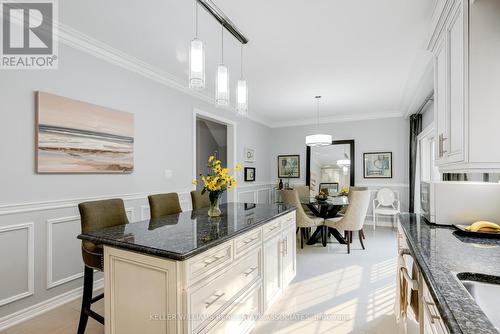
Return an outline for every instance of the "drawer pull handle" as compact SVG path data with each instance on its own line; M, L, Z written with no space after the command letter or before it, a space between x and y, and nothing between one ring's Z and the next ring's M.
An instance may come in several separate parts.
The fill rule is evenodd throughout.
M223 256L225 255L221 255L217 256L213 256L211 259L207 259L203 261L205 263L205 267L225 257Z
M435 320L439 320L442 318L438 315L433 314L430 308L430 305L434 306L435 305L433 302L429 302L425 297L424 300L425 307L430 317L431 323L434 324L435 322Z
M250 239L248 239L244 240L243 243L244 245L248 245L247 244L252 242L258 239L258 236L255 237Z
M205 302L205 308L208 308L222 297L226 294L225 293L221 293L219 294L215 294L212 296L216 297L211 301Z
M273 227L269 229L269 231L273 231L275 229L279 227L279 225L277 225L273 226Z
M242 273L246 276L244 277L247 277L253 273L257 268L258 267L253 267L244 272Z

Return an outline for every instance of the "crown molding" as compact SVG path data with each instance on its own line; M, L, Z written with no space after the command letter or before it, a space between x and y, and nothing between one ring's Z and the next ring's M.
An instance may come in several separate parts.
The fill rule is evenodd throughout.
M163 70L100 41L85 34L65 24L58 22L57 27L59 41L70 47L87 53L95 57L145 77L156 82L174 89L204 102L215 105L215 99L204 92L196 91L189 88L187 84L187 80L183 80ZM246 118L268 127L268 120L250 113ZM236 114L236 109L231 105L226 107L216 107L224 110Z
M403 117L403 113L392 111L387 112L369 113L346 115L341 115L325 117L320 118L319 121L320 124L336 123L356 121L367 120L381 119L390 118ZM314 125L318 123L317 119L313 118L306 119L301 119L297 120L285 121L274 122L270 123L270 127L273 128L289 127L309 125Z

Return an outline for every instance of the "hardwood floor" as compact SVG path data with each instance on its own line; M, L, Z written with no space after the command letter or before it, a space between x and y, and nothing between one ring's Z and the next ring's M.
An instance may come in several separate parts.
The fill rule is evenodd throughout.
M261 319L252 333L256 334L279 333L371 333L397 333L393 310L395 289L396 261L396 239L394 230L386 227L377 227L376 232L365 228L365 244L366 250L362 250L356 236L353 241L351 254L347 254L347 247L331 240L326 248L318 244L314 246L305 246L302 250L298 246L297 263L297 276L283 295L265 315L272 317L283 315L290 315L296 318L285 320ZM1 334L75 334L78 324L81 300L76 300L61 307L6 330ZM104 334L103 326L89 317L86 334ZM102 300L93 305L94 310L102 315L104 305Z

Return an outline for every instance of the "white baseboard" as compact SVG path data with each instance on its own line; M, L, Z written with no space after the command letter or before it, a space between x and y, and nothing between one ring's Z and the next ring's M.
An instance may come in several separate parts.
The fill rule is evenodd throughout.
M0 331L1 331L33 318L46 312L70 302L80 297L83 292L83 287L77 288L31 306L8 315L0 319ZM94 281L94 292L103 288L104 286L104 279L101 279Z

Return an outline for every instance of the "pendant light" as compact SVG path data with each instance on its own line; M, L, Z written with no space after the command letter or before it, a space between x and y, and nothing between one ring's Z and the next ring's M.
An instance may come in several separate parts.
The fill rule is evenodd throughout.
M215 101L216 105L221 106L227 106L229 103L229 76L228 69L226 65L224 65L224 27L225 26L221 25L221 47L222 45L221 52L221 64L219 64L217 68L216 79L216 92Z
M318 134L320 133L306 136L306 145L309 146L327 146L332 144L332 137L331 135L323 134ZM319 133L319 102L321 98L321 96L315 96L315 98L317 102L317 130Z
M237 82L237 89L236 87L237 95L237 113L242 116L246 116L248 112L248 90L247 83L243 76L243 44L241 44L241 49L240 72L240 78Z
M190 68L189 83L189 88L193 89L200 90L205 88L205 55L204 50L203 43L198 37L198 2L195 0L195 38L191 41L190 45L189 64Z
M346 175L348 174L349 168L351 164L351 160L350 160L348 155L345 152L345 145L344 148L344 155L345 159L343 159L337 160L337 165L342 168L343 174Z

